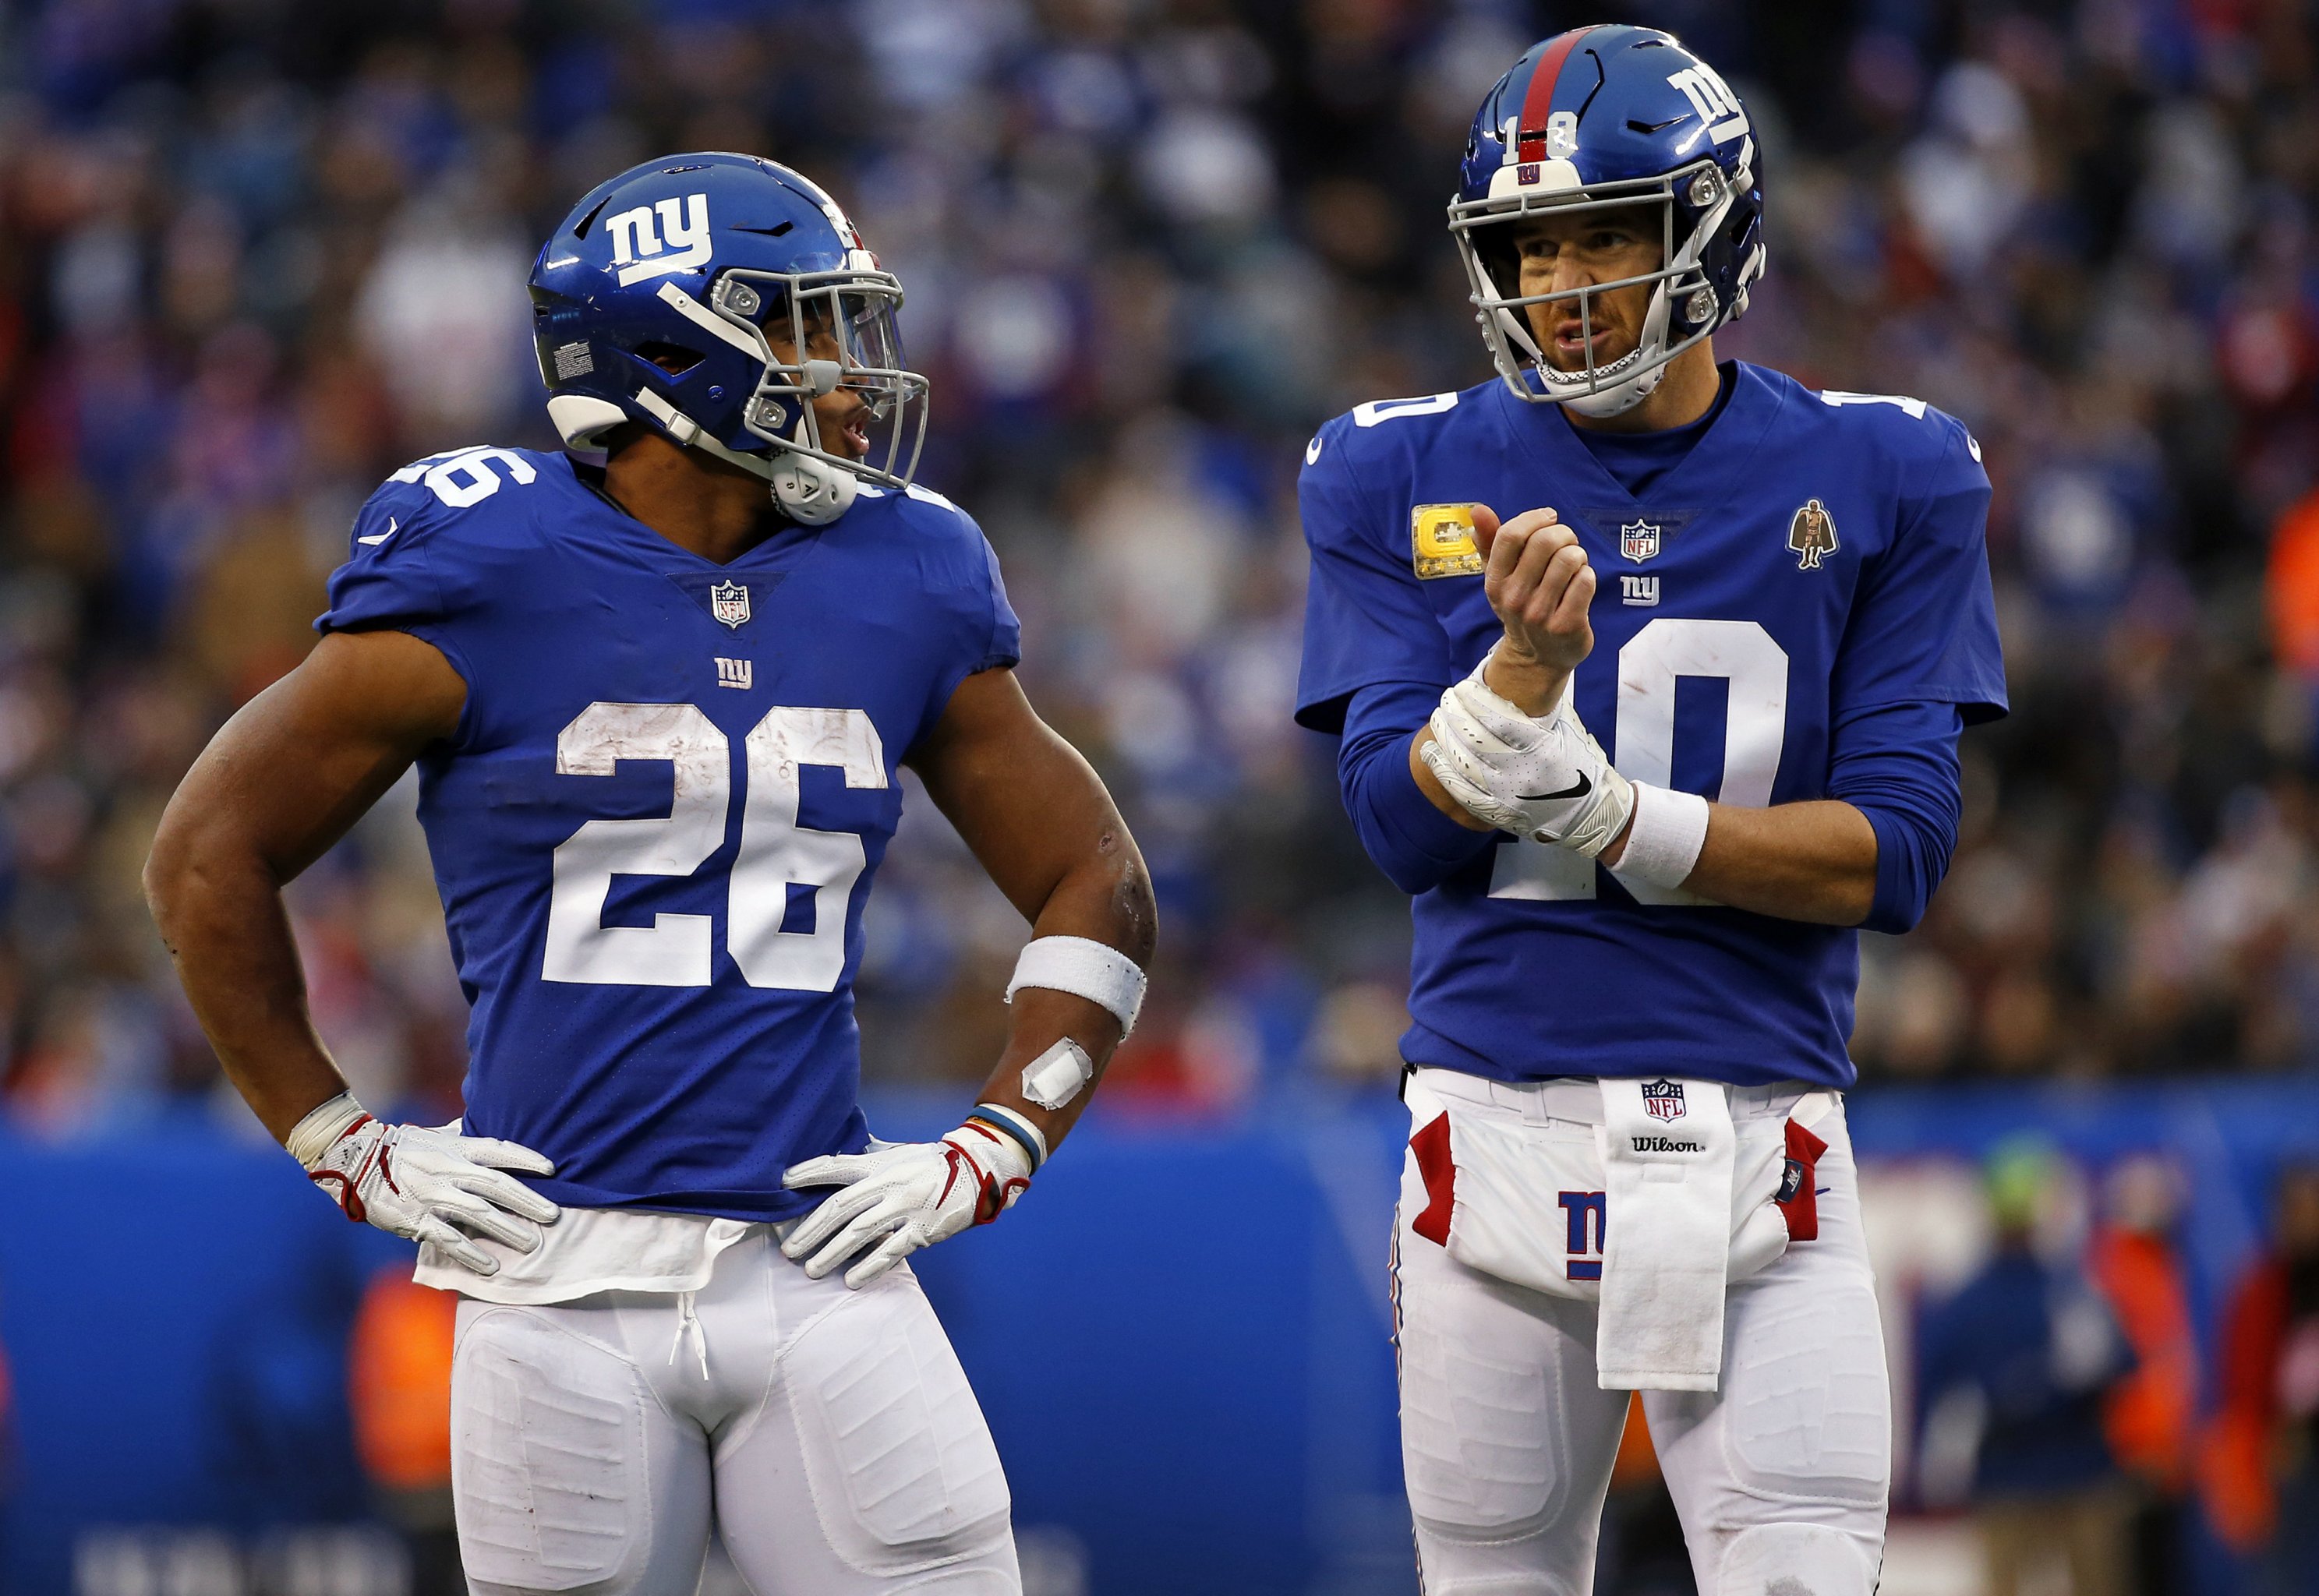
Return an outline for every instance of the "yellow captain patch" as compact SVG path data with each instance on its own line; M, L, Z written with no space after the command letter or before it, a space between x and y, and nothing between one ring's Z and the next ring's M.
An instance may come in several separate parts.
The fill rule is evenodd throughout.
M1473 504L1422 504L1412 508L1412 550L1416 575L1421 580L1482 573L1484 564L1474 537Z

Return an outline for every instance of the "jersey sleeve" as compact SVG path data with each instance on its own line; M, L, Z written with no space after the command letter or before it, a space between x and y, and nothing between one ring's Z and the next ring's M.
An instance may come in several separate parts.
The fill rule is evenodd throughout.
M1409 681L1445 688L1460 675L1451 665L1448 636L1419 587L1406 540L1395 544L1396 525L1388 524L1387 500L1365 488L1355 473L1348 438L1352 428L1341 418L1325 427L1309 449L1299 481L1299 509L1311 561L1295 719L1310 729L1333 734L1342 732L1349 699L1362 686Z
M1967 726L1999 717L2009 709L1984 537L1990 488L1975 445L1959 422L1936 416L1946 435L1937 457L1899 500L1898 530L1890 545L1865 565L1836 666L1832 703L1836 716L1899 702L1954 703Z
M933 731L964 679L985 671L1015 666L1021 659L1021 626L1006 593L997 555L977 522L966 512L932 492L912 489L912 497L939 506L943 519L930 526L939 549L932 576L938 612L944 617L949 641L939 659L913 745ZM923 507L913 507L915 515L925 516Z
M358 510L350 534L349 558L332 573L328 585L329 608L313 623L318 633L392 630L411 633L433 645L472 681L454 636L456 620L466 605L459 583L444 581L433 546L438 519L432 494L415 483L388 481Z
M988 618L974 653L975 661L965 673L1015 665L1021 659L1021 625L1007 595L996 551L977 527L986 575Z

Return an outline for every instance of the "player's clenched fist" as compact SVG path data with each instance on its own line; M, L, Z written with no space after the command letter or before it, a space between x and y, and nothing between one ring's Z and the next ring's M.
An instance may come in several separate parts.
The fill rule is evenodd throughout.
M1493 509L1479 504L1473 510L1475 541L1484 560L1484 592L1505 628L1506 642L1500 651L1510 665L1534 664L1562 675L1573 670L1590 654L1594 640L1588 615L1597 578L1575 535L1550 508L1528 510L1501 525Z

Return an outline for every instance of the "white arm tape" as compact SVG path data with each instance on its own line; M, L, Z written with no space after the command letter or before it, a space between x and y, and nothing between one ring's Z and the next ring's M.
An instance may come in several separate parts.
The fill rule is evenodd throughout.
M1708 800L1696 795L1636 781L1634 785L1635 807L1628 838L1614 874L1665 888L1679 888L1695 868L1708 832L1710 811Z
M314 1108L293 1127L284 1143L286 1150L311 1172L335 1142L367 1112L349 1091L344 1091Z
M1071 1038L1061 1038L1024 1068L1019 1080L1025 1100L1048 1110L1060 1110L1072 1101L1092 1079L1096 1070L1090 1055Z
M1110 946L1087 938L1053 935L1035 938L1024 947L1005 995L1010 1004L1020 988L1030 987L1058 990L1078 996L1108 1010L1121 1021L1123 1035L1132 1028L1145 992L1146 977L1132 960Z

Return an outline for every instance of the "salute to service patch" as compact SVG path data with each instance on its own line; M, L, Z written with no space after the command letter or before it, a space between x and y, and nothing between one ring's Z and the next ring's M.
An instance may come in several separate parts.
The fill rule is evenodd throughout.
M1412 508L1412 545L1415 573L1421 580L1481 573L1484 566L1474 537L1473 504L1429 504Z

